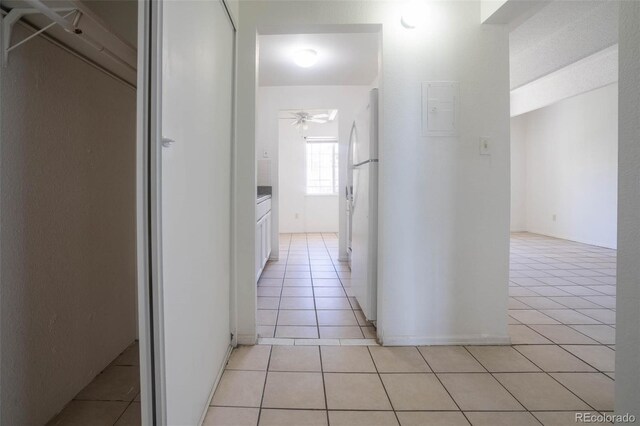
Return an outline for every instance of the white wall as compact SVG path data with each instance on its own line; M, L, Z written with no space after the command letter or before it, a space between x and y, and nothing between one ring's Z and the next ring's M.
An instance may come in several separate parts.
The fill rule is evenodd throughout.
M0 404L2 408L0 423L4 425L44 425L136 338L135 164L136 90L38 36L11 52L8 65L1 70L2 75L1 244L1 349ZM20 25L14 26L14 41L32 34Z
M527 227L526 192L527 186L526 135L526 116L520 116L511 118L511 219L511 224L510 228L512 232L517 232L526 231Z
M279 175L278 185L279 195L279 233L321 232L338 232L339 224L339 195L306 195L306 142L303 136L321 136L338 138L338 120L323 124L309 123L309 129L304 131L304 135L295 127L291 125L291 120L279 119L278 153Z
M383 25L381 97L380 196L379 212L380 250L378 332L384 344L452 343L469 342L508 342L506 322L509 240L509 108L508 33L502 26L480 26L480 2L427 2L431 24L412 30L405 29L400 22L401 2L325 2L247 1L241 3L241 29L239 35L238 80L238 109L248 120L238 127L238 212L251 210L255 201L255 152L257 129L250 118L256 115L256 34L260 28L285 25L370 23ZM421 137L421 82L455 80L461 83L459 137ZM247 334L255 334L255 282L251 275L254 215L240 213L238 220L237 264L240 310L246 317L238 326ZM479 156L480 136L491 138L492 156Z
M367 105L369 92L373 86L265 86L258 89L257 96L256 125L256 155L258 160L262 159L265 150L272 160L271 168L273 175L273 211L272 248L273 246L272 258L277 258L276 246L278 247L280 195L278 185L280 179L278 175L279 167L278 158L279 122L278 117L281 110L313 109L338 109L338 136L340 147L340 164L346 164L349 135L356 112ZM339 256L346 258L346 206L344 197L338 196L338 231L341 236L339 243ZM339 179L341 191L346 183L346 169L341 166Z
M617 414L631 413L640 418L640 319L640 237L640 159L640 25L640 2L620 2L620 44L619 117L619 208L617 289L615 410Z
M162 129L163 135L176 141L171 147L162 149L162 225L164 324L167 418L168 425L195 425L200 421L220 371L223 367L230 343L230 293L231 163L233 72L233 30L221 2L182 1L164 3L163 18L163 69Z
M516 178L512 182L512 229L521 227L513 226L526 221L526 231L615 249L616 243L618 130L617 83L557 103L512 119L512 156L521 154L521 146L525 146L526 165L521 161L513 161L512 166L512 176L526 174L526 185ZM523 194L527 201L522 201Z

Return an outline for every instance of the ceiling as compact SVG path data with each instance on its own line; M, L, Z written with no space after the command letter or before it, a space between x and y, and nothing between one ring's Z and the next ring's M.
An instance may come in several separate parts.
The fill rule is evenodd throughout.
M554 0L528 19L521 23L510 32L510 64L511 88L515 89L603 50L616 44L618 35L618 1L598 0L566 1Z
M375 32L355 33L293 34L259 35L259 86L333 85L371 85L377 77L379 60L379 33ZM318 62L310 68L301 68L293 62L293 53L302 49L312 49L318 52Z

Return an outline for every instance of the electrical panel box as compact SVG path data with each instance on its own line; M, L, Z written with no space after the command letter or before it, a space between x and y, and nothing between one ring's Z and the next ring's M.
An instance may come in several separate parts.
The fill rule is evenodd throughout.
M459 82L422 82L422 136L456 136L458 133L459 109Z

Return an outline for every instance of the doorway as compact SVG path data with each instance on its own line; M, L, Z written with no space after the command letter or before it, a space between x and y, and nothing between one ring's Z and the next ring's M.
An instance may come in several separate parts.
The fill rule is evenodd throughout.
M618 46L597 46L578 43L580 31L618 34L617 20L588 23L584 17L619 13L616 4L595 3L583 4L555 3L546 6L510 30L511 102L511 238L509 288L509 326L512 343L565 344L562 348L591 366L597 372L581 377L576 373L570 380L581 379L580 387L573 387L569 379L560 382L592 404L586 395L587 390L597 390L600 410L614 409L614 397L617 272L618 144ZM561 45L563 59L551 67L548 60ZM572 27L571 33L562 33L562 28ZM537 31L547 22L544 35ZM591 81L581 85L576 81Z
M362 140L368 139L370 94L379 84L381 27L373 25L345 25L328 27L314 26L306 31L271 30L256 37L259 46L256 124L256 170L259 202L267 193L270 197L270 256L256 270L257 313L256 320L258 337L264 339L276 338L295 339L306 338L355 339L376 338L375 329L362 310L352 286L352 273L349 261L349 212L352 200L351 142L355 123L360 118L363 129ZM258 225L265 212L264 203L258 202ZM256 240L256 259L259 247L265 247L264 243ZM368 253L376 261L378 253Z

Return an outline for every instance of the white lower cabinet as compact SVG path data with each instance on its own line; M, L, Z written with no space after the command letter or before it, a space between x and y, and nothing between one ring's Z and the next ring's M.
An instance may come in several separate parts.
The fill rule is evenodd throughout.
M257 221L256 228L255 263L256 261L256 278L258 280L271 254L271 212L270 210Z

